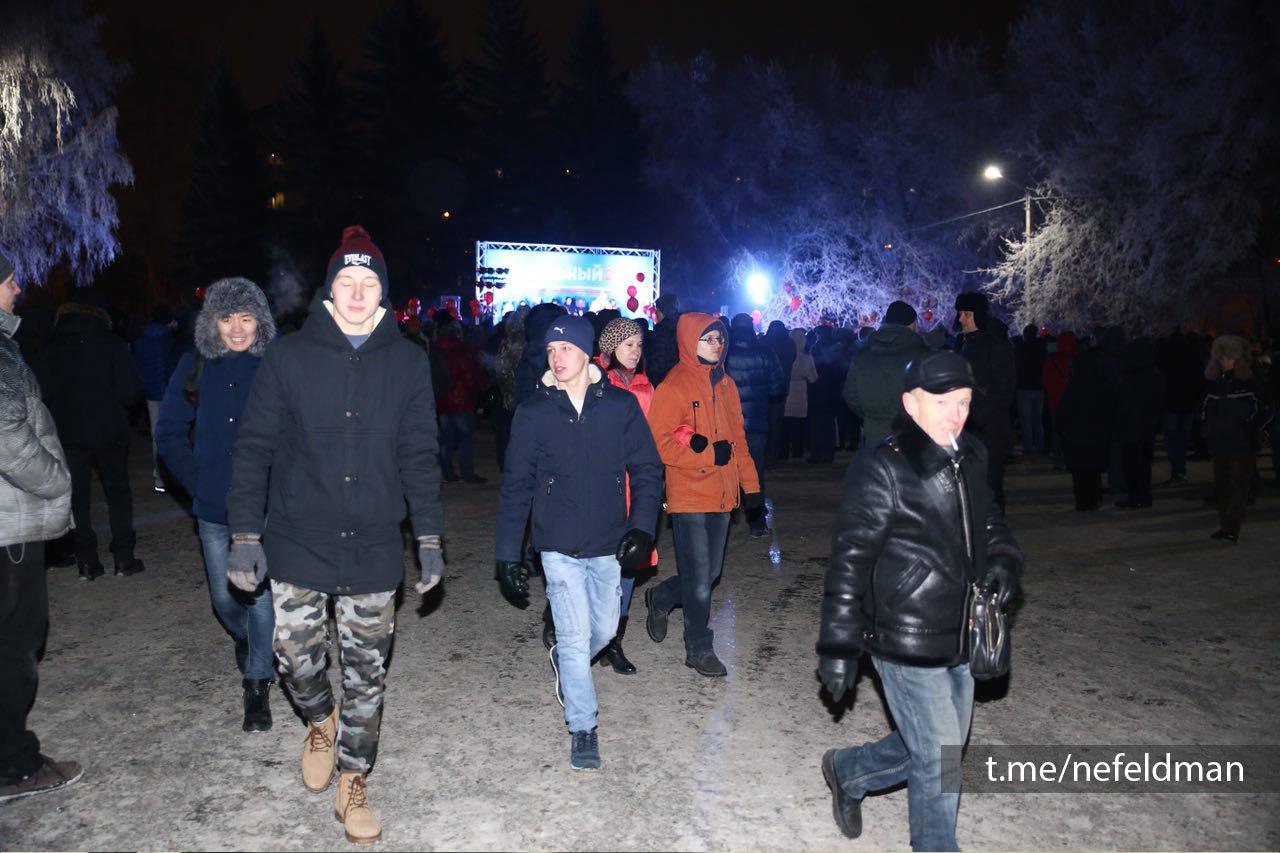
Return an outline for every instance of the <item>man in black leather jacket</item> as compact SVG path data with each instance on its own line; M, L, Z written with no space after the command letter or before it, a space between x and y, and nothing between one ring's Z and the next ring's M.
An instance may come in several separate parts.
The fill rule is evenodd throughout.
M975 385L971 367L961 355L935 350L917 357L904 370L903 409L890 436L872 451L858 454L850 465L833 532L833 553L825 584L818 649L821 680L837 702L855 680L860 654L870 652L898 729L878 741L851 748L829 750L823 757L823 773L832 790L835 821L849 838L861 833L861 800L867 793L907 781L912 849L954 851L959 794L941 792L941 746L965 744L971 718L974 686L962 627L968 590L974 581L995 591L1002 607L1017 593L1023 557L987 484L987 451L979 441L963 431Z

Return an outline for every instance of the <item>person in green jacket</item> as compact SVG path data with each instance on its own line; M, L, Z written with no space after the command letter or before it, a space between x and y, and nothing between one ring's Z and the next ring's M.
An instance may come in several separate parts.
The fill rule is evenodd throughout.
M882 324L869 338L866 346L853 360L845 382L843 396L847 405L863 422L862 437L864 447L874 447L890 434L893 421L899 410L903 372L909 362L928 348L917 332L917 312L905 302L895 300L886 310Z

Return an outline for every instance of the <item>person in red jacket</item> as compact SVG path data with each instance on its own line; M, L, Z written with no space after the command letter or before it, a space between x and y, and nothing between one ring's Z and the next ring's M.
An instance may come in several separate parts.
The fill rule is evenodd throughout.
M444 482L458 482L460 472L462 481L478 484L487 482L486 478L478 476L474 469L472 437L475 429L477 404L486 384L486 377L474 347L459 338L457 323L449 312L443 309L435 312L433 319L437 328L435 347L447 366L449 378L449 391L437 400L440 441L440 463ZM458 460L459 472L455 472L453 461L456 452Z
M601 330L598 343L598 362L614 386L627 390L636 396L642 411L647 418L654 394L654 388L645 372L643 358L643 329L633 320L619 317L612 320ZM624 654L621 644L625 631L636 580L633 572L623 572L621 580L621 604L617 634L600 655L618 674L634 674L637 670ZM652 551L648 565L656 568L658 557L656 548ZM627 486L627 507L630 508L629 480Z

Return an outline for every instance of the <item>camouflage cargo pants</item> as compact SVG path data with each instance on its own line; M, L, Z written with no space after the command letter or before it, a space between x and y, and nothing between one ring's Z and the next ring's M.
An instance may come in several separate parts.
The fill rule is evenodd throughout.
M379 593L333 596L338 638L338 657L341 666L343 696L339 720L337 764L340 771L367 773L375 761L378 745L386 667L394 630L394 591ZM276 620L275 649L284 686L306 720L321 722L333 711L335 704L327 673L328 629L327 605L331 595L287 583L271 581Z

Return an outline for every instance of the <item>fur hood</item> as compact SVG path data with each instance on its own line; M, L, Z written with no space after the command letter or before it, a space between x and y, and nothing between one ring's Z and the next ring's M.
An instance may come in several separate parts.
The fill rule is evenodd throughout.
M1205 378L1210 381L1215 381L1223 375L1218 362L1219 358L1232 358L1235 362L1232 372L1237 379L1248 382L1252 377L1248 349L1246 342L1243 337L1235 335L1220 335L1212 343L1210 359L1205 371Z
M257 356L262 356L267 346L276 336L276 328L266 296L256 284L245 278L233 277L218 280L208 287L202 307L195 321L194 343L201 356L206 359L216 359L228 354L228 348L222 340L217 328L217 319L228 314L244 312L253 316L258 323L257 336L248 353Z

